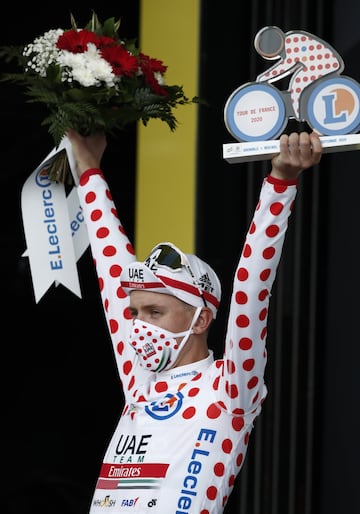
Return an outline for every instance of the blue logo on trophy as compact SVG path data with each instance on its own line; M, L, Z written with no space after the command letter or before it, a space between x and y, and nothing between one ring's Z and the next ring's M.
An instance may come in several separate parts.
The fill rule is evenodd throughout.
M360 84L350 77L343 75L344 65L342 58L333 47L315 35L301 30L285 32L275 26L267 26L257 33L254 42L255 49L260 56L275 63L257 77L255 81L244 84L235 90L227 100L224 110L224 119L227 130L239 143L249 143L268 142L277 138L284 132L290 118L301 122L306 122L310 128L323 136L324 151L346 150L360 148L360 137L341 137L350 134L356 134L360 129ZM245 154L241 160L251 160L269 157L269 143L264 148L260 145L250 146L248 144L238 148L238 152L243 150ZM278 89L273 83L290 76L287 90ZM224 145L224 158L228 157L235 146ZM278 150L274 143L274 153ZM253 151L245 152L252 147ZM229 150L227 157L225 150Z

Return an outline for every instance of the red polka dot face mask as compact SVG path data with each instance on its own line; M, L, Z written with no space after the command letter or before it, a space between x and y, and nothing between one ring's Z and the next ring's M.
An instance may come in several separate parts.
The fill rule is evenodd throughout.
M129 340L129 342L138 355L142 366L149 371L158 372L166 370L173 366L189 337L193 332L193 327L198 318L202 308L198 307L195 312L190 326L188 330L179 333L175 333L135 318ZM180 337L184 337L180 342L175 339Z

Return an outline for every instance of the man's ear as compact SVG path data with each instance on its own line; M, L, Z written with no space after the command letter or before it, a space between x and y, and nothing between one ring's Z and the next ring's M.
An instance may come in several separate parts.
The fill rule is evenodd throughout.
M200 334L204 333L208 329L210 325L213 320L213 314L210 308L208 307L203 307L194 326L193 325L193 330L194 334Z

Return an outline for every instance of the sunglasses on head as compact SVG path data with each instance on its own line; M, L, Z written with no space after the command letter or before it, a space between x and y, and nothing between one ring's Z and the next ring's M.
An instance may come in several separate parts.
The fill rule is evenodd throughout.
M152 259L160 266L166 267L174 271L180 271L185 264L186 257L178 250L170 245L160 244L153 249L150 254Z
M205 300L202 289L198 284L194 272L193 272L186 256L179 250L175 247L169 244L160 244L153 248L150 254L149 259L157 264L158 266L166 268L174 272L179 271L183 268L186 270L191 277L194 285L196 286L200 293L203 300L205 306L207 306L206 300Z

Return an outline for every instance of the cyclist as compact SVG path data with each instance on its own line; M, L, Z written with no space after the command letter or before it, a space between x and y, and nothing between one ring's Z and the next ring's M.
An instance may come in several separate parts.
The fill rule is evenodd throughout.
M292 74L288 87L295 118L302 122L299 109L300 96L305 88L318 79L326 75L336 72L340 74L344 68L344 63L341 57L333 47L315 35L301 30L284 32L276 26L267 26L259 31L255 37L254 45L257 52L266 60L279 60L275 64L264 72L257 76L256 82L274 82Z
M270 174L263 181L259 198L234 277L233 292L229 301L229 316L223 359L216 359L208 345L208 334L221 301L221 285L214 270L194 254L186 254L170 243L159 243L144 261L137 261L134 249L125 232L100 164L106 145L105 135L97 134L85 137L69 129L68 136L71 142L80 182L78 187L79 197L87 226L104 309L126 402L105 455L90 507L90 514L106 513L211 514L222 513L244 461L252 428L267 394L264 373L266 362L266 323L271 289L281 254L289 218L296 197L298 178L302 171L321 162L322 146L318 135L304 132L280 136L280 153L272 158ZM82 463L78 461L77 468L81 474Z

